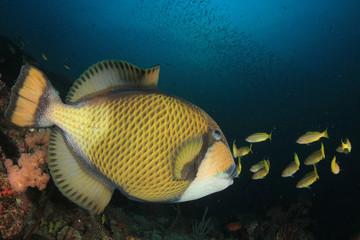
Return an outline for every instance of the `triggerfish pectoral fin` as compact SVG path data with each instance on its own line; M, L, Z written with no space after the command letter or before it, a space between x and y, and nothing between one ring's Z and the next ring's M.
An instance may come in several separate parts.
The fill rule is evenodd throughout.
M109 184L93 175L85 168L79 164L78 160L76 160L73 153L71 153L69 147L66 143L66 139L59 130L54 130L51 135L48 151L48 162L52 177L54 182L61 192L68 198L82 207L97 214L101 214L111 199L114 188Z
M188 171L186 171L186 165L188 164L195 159L195 158L199 153L203 145L203 138L200 136L188 140L184 142L184 143L179 149L176 153L174 162L173 171L174 178L178 180L183 180L190 176L189 175Z

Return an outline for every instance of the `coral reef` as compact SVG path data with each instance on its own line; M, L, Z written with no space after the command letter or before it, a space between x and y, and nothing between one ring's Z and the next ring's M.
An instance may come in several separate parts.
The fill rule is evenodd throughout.
M212 227L210 226L209 225L211 219L210 218L206 219L206 215L208 211L208 208L206 207L204 214L201 221L196 221L193 225L192 227L194 239L205 239L207 234L212 230Z
M0 194L0 239L12 239L21 236L26 225L26 220L29 215L29 213L33 206L31 202L25 194L17 193L13 191L8 181L5 173L2 170L0 173L0 185L1 189Z
M14 190L18 192L25 192L29 186L35 188L33 187L37 187L40 191L46 188L46 183L50 180L50 176L48 174L41 172L40 165L45 163L46 153L41 150L37 150L34 154L30 155L25 153L23 153L18 161L18 165L13 165L13 161L8 158L5 162L5 166L7 170L8 174L8 178L11 185Z

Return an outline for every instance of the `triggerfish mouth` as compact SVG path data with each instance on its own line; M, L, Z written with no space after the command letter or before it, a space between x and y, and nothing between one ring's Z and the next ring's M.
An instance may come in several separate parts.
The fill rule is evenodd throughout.
M24 65L12 91L10 103L5 113L6 119L21 127L48 127L55 126L51 135L48 150L48 165L54 182L61 192L73 202L94 213L100 214L110 201L114 189L118 189L130 199L152 202L183 202L197 199L222 190L232 184L237 173L235 163L227 142L220 128L210 116L198 107L182 99L165 94L157 90L157 86L160 67L156 66L152 68L142 69L126 62L114 60L106 60L93 65L75 81L63 103L48 79L39 69L30 65Z

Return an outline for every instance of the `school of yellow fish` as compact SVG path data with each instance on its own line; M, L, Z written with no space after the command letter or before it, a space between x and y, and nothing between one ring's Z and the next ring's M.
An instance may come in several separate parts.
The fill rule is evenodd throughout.
M296 188L309 188L313 183L319 179L319 176L317 171L316 164L325 159L325 148L323 142L322 142L319 150L315 151L305 158L303 165L312 165L314 169L301 178L297 183ZM253 152L251 144L266 141L268 138L271 142L272 133L258 132L260 133L255 133L249 136L244 140L250 144L250 146L244 146L237 148L234 140L233 145L233 154L234 158L238 158L237 171L237 178L241 171L241 158ZM265 159L251 166L250 171L254 173L251 179L264 179L270 171L270 163L269 159ZM323 132L311 131L305 133L296 140L296 143L301 144L308 144L319 141L322 138L329 138L327 128ZM300 168L300 161L297 153L294 153L294 159L282 172L281 177L292 177ZM349 138L345 138L345 140L341 139L341 144L336 148L336 152L348 154L351 152L352 148ZM334 156L330 163L330 169L333 174L337 174L340 172L340 168L336 160L336 156Z

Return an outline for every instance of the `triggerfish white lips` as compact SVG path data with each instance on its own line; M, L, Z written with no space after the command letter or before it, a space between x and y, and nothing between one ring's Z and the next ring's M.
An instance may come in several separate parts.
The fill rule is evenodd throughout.
M233 184L233 179L236 175L236 166L230 150L226 143L219 141L215 143L208 150L208 152L205 156L199 167L198 171L194 180L182 195L179 202L187 201L197 199L222 190Z

